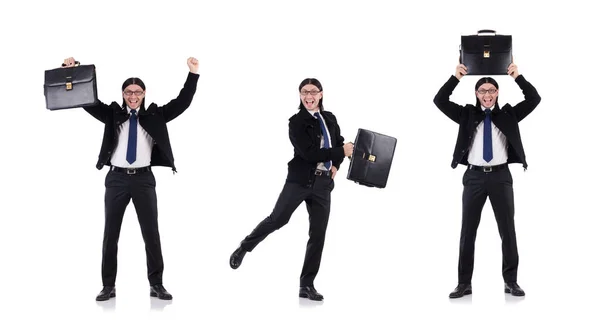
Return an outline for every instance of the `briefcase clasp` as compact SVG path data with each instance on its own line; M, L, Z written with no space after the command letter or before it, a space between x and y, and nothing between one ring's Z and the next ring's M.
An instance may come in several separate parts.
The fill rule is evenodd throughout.
M66 90L72 90L72 83L71 81L67 81L69 80L73 77L69 76L65 78L67 79L66 86Z
M488 50L484 50L483 55L484 58L489 58L490 56L490 51Z
M366 158L366 153L363 153L363 154L362 158L365 159L365 158L367 159L371 162L375 162L376 158L376 156L374 155L368 154L370 155Z

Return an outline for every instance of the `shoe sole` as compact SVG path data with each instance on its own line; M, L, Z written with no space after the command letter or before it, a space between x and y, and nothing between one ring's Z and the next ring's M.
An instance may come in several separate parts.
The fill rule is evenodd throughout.
M448 297L450 298L454 298L452 299L459 298L460 298L466 295L470 295L472 294L472 290L469 290L465 291L462 295L450 296Z
M168 297L159 297L157 293L153 292L151 292L150 295L152 297L156 297L162 300L172 300L172 296Z
M300 293L299 296L301 298L306 298L310 300L317 301L323 301L324 298L312 298L307 295L308 294Z
M505 288L505 293L510 294L513 296L518 297L522 297L526 295L524 294L515 295L514 293L512 293L510 289Z

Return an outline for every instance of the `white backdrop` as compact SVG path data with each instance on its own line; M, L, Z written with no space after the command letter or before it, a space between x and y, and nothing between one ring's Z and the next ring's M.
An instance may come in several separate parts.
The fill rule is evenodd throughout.
M528 332L556 328L575 332L599 329L593 318L599 295L598 195L597 104L597 15L581 0L558 6L546 2L416 1L400 4L390 1L171 1L154 4L144 1L112 2L21 2L2 9L1 140L2 144L0 234L0 330L4 332L40 331L51 328L67 332L183 331L316 332L369 331ZM520 257L519 282L528 295L522 300L503 294L500 240L490 204L485 205L478 234L472 297L449 302L447 295L456 286L463 166L450 167L458 126L437 110L432 101L440 86L455 72L461 35L473 34L481 28L512 35L515 64L543 97L540 106L520 124L529 170L512 164L516 206L516 224ZM121 233L116 299L100 304L93 300L101 288L100 271L105 170L95 170L104 126L82 110L46 111L42 87L44 70L57 67L68 56L97 67L99 98L105 102L120 101L120 84L131 75L141 77L147 85L147 102L165 103L177 95L187 75L186 57L199 58L201 79L191 108L168 125L178 171L174 176L169 168L156 168L160 229L165 262L164 285L175 296L172 302L155 301L148 296L144 247L133 205L128 206ZM309 230L306 208L301 205L287 226L271 235L252 252L236 272L228 267L228 257L247 233L271 211L282 188L293 149L287 137L288 118L298 110L298 85L305 77L316 77L323 83L325 109L335 112L346 140L352 141L359 127L398 137L398 145L387 189L364 188L345 179L348 163L343 163L332 196L332 210L321 268L314 285L326 296L322 305L297 299L297 286ZM498 76L501 103L517 104L524 97L510 76ZM473 103L476 77L464 77L451 98L459 104Z

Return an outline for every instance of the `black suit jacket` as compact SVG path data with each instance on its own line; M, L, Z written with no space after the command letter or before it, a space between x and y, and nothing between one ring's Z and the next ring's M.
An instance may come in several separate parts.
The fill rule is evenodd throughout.
M524 150L520 135L518 123L533 111L540 102L541 98L534 87L520 74L515 80L523 92L525 100L513 106L506 104L501 108L495 107L491 116L492 121L501 132L506 136L508 145L508 163L521 163L526 170L527 164ZM449 80L442 87L434 98L435 105L448 117L460 125L451 167L454 168L459 164L467 165L468 151L472 141L475 130L479 123L485 119L485 113L479 108L470 104L463 106L458 105L450 101L450 96L457 85L459 81L455 76L451 76Z
M335 116L331 112L323 111L321 113L327 125L331 139L331 149L320 148L321 134L321 130L318 120L311 115L307 110L300 110L298 113L289 118L289 137L294 149L294 157L288 162L288 175L286 181L308 186L314 181L316 167L318 162L325 162L331 160L333 165L338 169L343 161L345 155L343 150L344 140L340 133L340 129Z
M154 142L151 158L151 166L164 166L171 167L174 173L176 171L173 155L168 134L166 123L174 119L184 112L190 105L196 90L199 74L189 73L184 86L177 97L165 105L160 107L153 103L147 108L140 108L139 115L139 123L152 138ZM129 119L129 115L123 107L114 101L109 105L100 102L96 105L83 108L98 120L105 124L104 135L98 161L96 167L101 170L105 165L110 165L111 156L117 146L118 128L121 124Z

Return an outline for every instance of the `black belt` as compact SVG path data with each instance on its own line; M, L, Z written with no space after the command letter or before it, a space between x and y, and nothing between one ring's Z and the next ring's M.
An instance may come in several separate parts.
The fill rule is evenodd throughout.
M314 174L317 176L330 176L331 174L331 172L330 171L326 171L318 169L316 169Z
M482 166L468 165L468 169L472 170L481 171L486 173L498 171L504 169L508 167L508 164L506 163L503 164L491 166Z
M149 166L138 168L122 168L114 166L111 166L111 171L117 171L115 172L125 173L129 175L133 175L135 174L142 173L146 172L151 171L151 167Z

